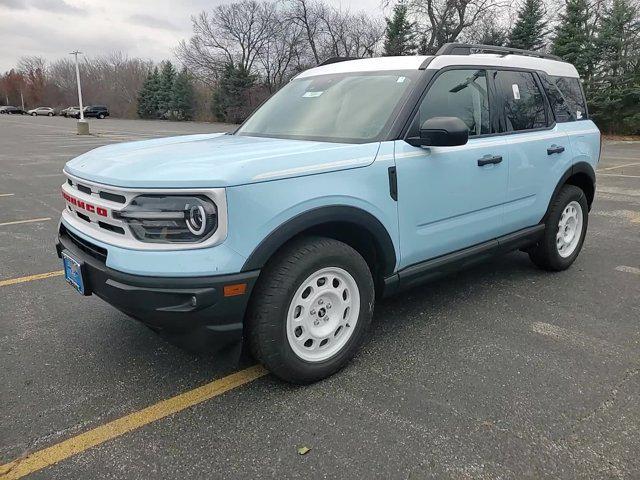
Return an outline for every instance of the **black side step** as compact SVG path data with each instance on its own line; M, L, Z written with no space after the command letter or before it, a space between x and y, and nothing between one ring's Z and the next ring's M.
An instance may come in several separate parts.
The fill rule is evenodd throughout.
M542 235L545 228L545 224L538 224L486 242L406 267L389 277L385 278L384 297L388 296L400 291L465 268L495 256L528 246L537 242Z

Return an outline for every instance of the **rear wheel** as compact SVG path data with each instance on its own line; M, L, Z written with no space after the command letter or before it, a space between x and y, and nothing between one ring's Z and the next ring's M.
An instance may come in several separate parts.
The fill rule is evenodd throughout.
M53 113L50 112L49 114L48 112L48 116L51 117L53 116Z
M105 115L101 113L102 114L98 114L97 118L100 119L104 119L105 117Z
M30 115L34 116L37 116L37 113L34 112Z
M247 334L253 354L273 373L284 380L296 383L311 383L333 374L345 365L356 353L364 341L372 318L374 298L373 280L367 264L357 251L343 243L332 239L313 237L295 241L276 256L264 269L254 291L247 317Z
M543 237L538 244L529 251L530 258L538 267L551 271L559 271L567 269L576 259L582 247L588 223L588 205L584 192L578 187L571 185L565 185L554 200L551 206L545 225L545 229Z

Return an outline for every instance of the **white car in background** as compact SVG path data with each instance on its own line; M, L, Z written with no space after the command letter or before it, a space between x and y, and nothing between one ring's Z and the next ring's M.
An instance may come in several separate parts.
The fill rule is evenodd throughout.
M37 108L30 110L27 112L29 115L36 116L40 115L53 116L55 115L55 112L53 108L49 107L37 107Z
M60 111L60 115L66 117L74 117L79 111L79 107L75 106L71 106L67 108Z

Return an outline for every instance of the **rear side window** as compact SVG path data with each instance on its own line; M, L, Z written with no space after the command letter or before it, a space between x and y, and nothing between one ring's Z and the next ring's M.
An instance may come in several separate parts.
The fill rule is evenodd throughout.
M541 75L542 80L552 109L557 122L561 123L587 119L586 105L579 79L577 78Z
M469 136L475 136L490 133L489 110L486 70L449 70L439 75L429 89L420 106L419 113L412 127L416 132L426 120L435 117L458 117L469 127Z
M494 76L496 85L499 90L506 122L506 131L518 131L544 128L548 125L544 99L533 74L529 72L507 71L496 71Z

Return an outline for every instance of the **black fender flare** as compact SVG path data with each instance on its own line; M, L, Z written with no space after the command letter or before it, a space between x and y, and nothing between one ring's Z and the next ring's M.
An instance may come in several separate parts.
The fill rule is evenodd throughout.
M578 173L584 173L589 177L593 186L595 193L596 178L596 174L592 166L585 161L576 163L569 167L561 177L556 186L550 199L548 207L542 220L543 222L547 219L551 206L551 205L561 189L570 177Z
M391 275L395 269L396 261L396 255L394 245L391 236L383 224L372 214L358 207L339 205L334 205L315 208L299 214L286 221L266 236L248 257L240 271L244 272L262 268L276 251L283 245L297 235L311 228L324 224L337 222L352 224L367 231L371 234L381 258L382 274Z

